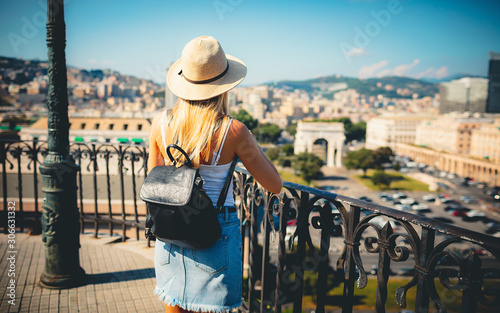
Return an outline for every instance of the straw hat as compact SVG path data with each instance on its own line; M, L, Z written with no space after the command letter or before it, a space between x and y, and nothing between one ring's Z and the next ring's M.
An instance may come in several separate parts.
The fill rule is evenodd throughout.
M222 48L216 39L210 36L202 36L192 40L184 47L181 58L174 63L169 70L167 76L167 80L168 86L173 93L179 97L188 100L204 100L214 97L230 90L239 84L245 78L247 70L246 65L240 60L230 55L224 53Z

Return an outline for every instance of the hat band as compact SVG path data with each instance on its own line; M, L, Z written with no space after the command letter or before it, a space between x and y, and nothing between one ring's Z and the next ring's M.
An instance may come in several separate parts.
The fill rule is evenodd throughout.
M188 79L184 74L183 76L182 70L177 74L180 75L188 82L194 84L205 84L210 83L217 80L221 78L228 72L229 67L229 63L227 60L227 65L225 70L220 74L219 75L209 79L205 80L197 81Z

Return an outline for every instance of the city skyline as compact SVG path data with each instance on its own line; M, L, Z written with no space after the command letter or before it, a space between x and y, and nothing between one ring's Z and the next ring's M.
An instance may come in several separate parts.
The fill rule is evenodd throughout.
M167 65L180 57L183 46L191 39L200 35L212 35L219 41L226 52L242 59L249 67L246 85L282 80L300 80L337 74L361 78L395 75L426 79L438 79L458 73L487 76L489 51L500 51L500 22L494 17L500 8L500 4L490 1L481 1L471 4L464 1L457 1L450 4L443 1L423 2L390 0L326 2L321 1L306 4L298 1L265 3L261 1L221 0L190 3L175 3L171 1L153 1L141 6L129 1L108 1L101 3L94 1L65 1L67 40L67 65L85 69L108 68L163 84ZM46 60L45 27L45 1L23 1L1 3L0 35L3 39L0 46L0 56Z

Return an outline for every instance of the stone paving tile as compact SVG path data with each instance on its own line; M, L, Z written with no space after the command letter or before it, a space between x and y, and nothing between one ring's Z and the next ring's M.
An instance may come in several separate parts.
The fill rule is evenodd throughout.
M40 236L31 236L21 233L16 233L16 240L17 255L16 260L16 306L8 305L7 287L9 282L8 269L7 236L0 233L0 313L17 312L52 312L63 313L76 312L81 313L110 312L164 312L163 304L159 302L153 292L155 284L154 273L153 248L147 248L145 242L110 243L116 239L104 236L97 239L87 235L81 235L80 264L87 274L87 285L76 288L60 290L43 289L38 284L40 276L44 270L45 256L45 249Z

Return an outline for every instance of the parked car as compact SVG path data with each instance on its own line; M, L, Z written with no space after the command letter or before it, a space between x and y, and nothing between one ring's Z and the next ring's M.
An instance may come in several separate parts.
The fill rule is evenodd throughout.
M385 202L391 202L395 200L390 196L385 196L387 197L382 197L381 200Z
M400 200L398 199L394 199L390 202L394 205L398 205L401 204Z
M408 205L418 204L418 202L413 198L405 198L400 200L401 204L405 204Z
M430 207L428 205L424 204L415 204L411 206L412 210L413 210L417 212L423 213L427 212L431 212Z
M401 192L396 192L398 193L395 193L391 196L395 199L402 199L407 198L407 195L405 193Z
M499 200L500 198L500 187L496 186L491 189L489 189L483 192L487 195L490 196L492 196L494 199Z
M467 216L467 212L458 210L452 210L449 212L452 216L461 217L465 217Z
M462 202L467 204L472 203L477 203L477 199L471 196L467 195L463 196L462 196L459 198Z
M424 201L430 202L434 202L436 199L437 198L433 195L424 195L423 198Z
M476 210L472 210L468 212L466 212L466 217L465 215L464 220L479 220L486 217L486 215L484 212Z
M458 203L457 201L451 198L446 198L442 200L441 201L440 199L441 203L445 204Z

